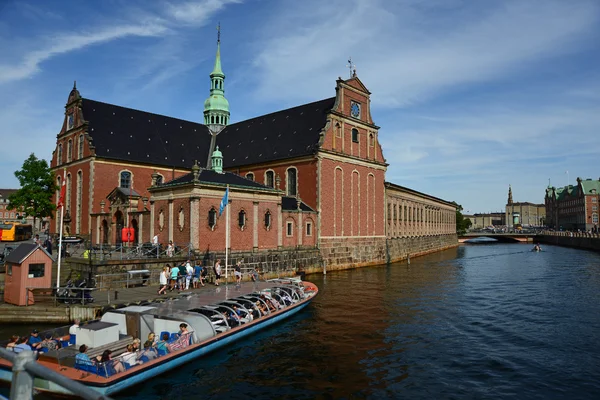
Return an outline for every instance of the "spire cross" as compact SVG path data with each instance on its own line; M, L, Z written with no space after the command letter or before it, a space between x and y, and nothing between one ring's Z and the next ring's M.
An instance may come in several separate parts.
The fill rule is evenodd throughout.
M217 28L217 33L218 31L217 38L217 43L220 43L220 34L221 30L220 23L219 21Z
M349 57L348 62L347 68L348 67L350 71L350 78L354 77L353 76L353 72L354 74L356 73L355 64L353 64L352 59L353 58Z

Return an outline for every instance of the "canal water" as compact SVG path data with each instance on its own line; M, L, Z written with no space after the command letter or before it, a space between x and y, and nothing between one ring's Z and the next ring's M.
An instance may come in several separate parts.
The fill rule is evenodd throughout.
M123 399L235 399L258 398L307 399L379 399L383 398L430 399L554 399L600 399L600 253L544 245L542 253L530 252L531 246L520 244L495 244L490 245L470 245L392 265L308 276L321 288L318 298L300 314L274 327L126 392L116 398Z

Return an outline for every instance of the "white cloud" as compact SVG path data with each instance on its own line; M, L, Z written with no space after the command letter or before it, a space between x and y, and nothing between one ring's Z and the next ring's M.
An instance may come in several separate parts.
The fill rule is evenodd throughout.
M170 4L168 8L168 12L171 17L180 22L201 26L205 25L207 22L211 20L213 15L230 4L238 4L242 2L242 0L200 0L176 4Z
M162 25L150 24L144 25L117 25L104 28L90 32L82 32L62 33L58 34L46 41L45 45L40 48L33 50L27 52L18 63L11 65L0 65L0 84L7 82L26 78L31 76L39 71L40 64L49 59L56 56L85 48L85 47L110 41L130 36L147 37L154 37L164 34L168 29Z

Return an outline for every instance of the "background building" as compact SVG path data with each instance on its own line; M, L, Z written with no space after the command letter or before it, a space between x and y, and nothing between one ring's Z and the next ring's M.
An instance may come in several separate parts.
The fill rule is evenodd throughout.
M524 227L531 227L546 226L546 208L544 204L536 204L528 202L513 202L511 187L509 185L508 199L505 210L505 219L507 227L512 228L517 224L520 224Z
M556 229L592 231L597 232L598 228L598 208L600 188L600 180L584 179L577 177L577 184L558 188L549 186L546 190L545 205L547 216L547 225L552 228Z
M8 199L11 194L15 193L18 189L0 189L0 222L17 222L22 223L33 224L33 216L28 216L24 217L24 214L22 210L9 210L10 203Z
M471 215L464 215L464 218L468 218L471 222L471 229L484 229L492 226L497 227L504 227L506 224L506 217L505 213L498 212L496 213L478 213Z

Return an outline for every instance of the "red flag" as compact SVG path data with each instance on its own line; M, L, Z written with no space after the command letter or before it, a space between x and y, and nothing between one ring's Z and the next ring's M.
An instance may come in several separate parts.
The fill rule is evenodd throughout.
M60 196L58 201L57 208L60 208L64 206L64 204L66 193L66 171L65 169L63 178L60 192Z

